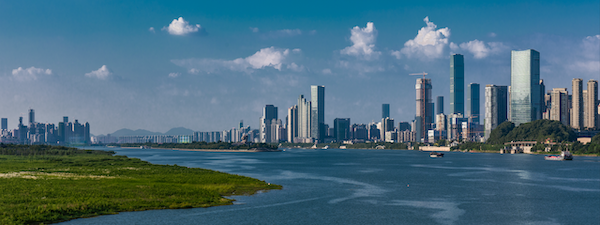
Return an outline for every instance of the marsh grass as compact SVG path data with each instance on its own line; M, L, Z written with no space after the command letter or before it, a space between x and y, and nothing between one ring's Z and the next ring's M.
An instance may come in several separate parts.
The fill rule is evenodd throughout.
M222 197L230 195L249 195L261 190L280 189L279 185L269 184L259 180L247 177L198 168L190 168L174 165L155 165L138 159L121 156L113 156L114 152L96 151L50 146L0 145L0 224L38 224L64 221L76 218L113 214L124 211L136 211L154 209L172 209L213 206L231 204L232 200Z

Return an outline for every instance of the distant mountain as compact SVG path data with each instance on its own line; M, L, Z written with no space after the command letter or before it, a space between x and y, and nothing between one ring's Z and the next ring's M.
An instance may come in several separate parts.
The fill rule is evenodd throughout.
M158 132L154 132L146 130L140 129L135 130L127 129L122 129L115 131L116 132L109 134L114 137L129 136L135 136L154 135L163 135L162 133Z
M173 128L166 132L167 133L154 132L142 129L133 130L129 129L122 129L118 130L113 133L109 134L114 137L129 136L136 136L157 135L191 135L195 132L193 130L182 127L176 127L178 128Z
M178 128L173 128L163 134L165 135L191 135L195 132L193 130L182 127L176 127Z

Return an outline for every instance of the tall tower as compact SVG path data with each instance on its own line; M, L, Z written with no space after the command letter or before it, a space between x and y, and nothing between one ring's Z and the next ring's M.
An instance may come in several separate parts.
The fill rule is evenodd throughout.
M442 96L437 96L435 106L436 108L435 115L439 114L443 114L444 112L444 97Z
M433 122L432 113L433 115L433 105L431 97L431 90L432 88L431 79L427 79L419 78L416 83L416 120L417 142L423 137L426 141L427 131Z
M508 105L507 102L508 89L507 86L486 85L485 90L485 139L489 138L490 132L494 129L500 124L507 120Z
M470 122L477 124L479 124L480 118L480 85L477 83L470 83L468 86L468 97L467 114L467 118L468 116Z
M287 129L287 138L288 142L293 143L294 143L294 139L298 137L298 107L299 106L295 105L289 108L288 108Z
M319 143L323 143L325 135L324 110L324 104L325 106L324 97L324 86L315 85L311 85L311 137Z
M7 123L8 125L7 121L7 118L1 118L1 129L3 130L7 130L7 126L8 128Z
M584 128L584 119L583 114L584 110L583 103L583 86L582 79L578 78L574 78L572 81L572 97L571 122L571 126L573 129L580 130Z
M569 116L568 93L566 88L554 88L551 92L551 108L550 119L553 120L559 121L565 125L569 126Z
M460 113L464 115L464 59L463 55L459 54L455 54L450 56L450 113Z
M585 101L585 127L591 129L595 129L599 127L596 127L598 118L598 81L592 79L587 82L587 95Z
M31 124L35 123L35 113L34 109L29 109L29 124Z
M311 102L306 99L303 95L300 95L298 99L298 135L296 135L300 138L310 138L311 136L311 129L310 131L311 125Z
M541 105L542 100L540 86L540 53L532 49L520 51L511 50L511 86L510 99L511 121L517 125L537 120L542 118Z
M389 106L391 105L387 104L382 104L382 118L385 118L390 117L390 110Z
M272 132L276 132L277 131L272 131L271 126L273 120L277 121L278 116L277 115L277 108L272 105L266 105L263 109L263 115L260 119L260 127L259 132L260 138L260 142L265 143L271 143Z

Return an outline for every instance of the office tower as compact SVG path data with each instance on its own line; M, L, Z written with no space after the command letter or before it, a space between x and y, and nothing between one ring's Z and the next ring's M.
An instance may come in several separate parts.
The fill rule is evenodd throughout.
M389 104L382 104L382 118L385 118L390 117L390 111Z
M63 117L63 121L66 125L68 122L68 117L66 116Z
M480 85L477 83L470 83L468 86L468 91L467 118L470 120L468 121L476 124L479 124L480 118Z
M1 118L1 129L3 130L7 130L7 118Z
M293 140L298 137L298 107L299 106L295 105L289 108L288 107L287 126L287 138L288 142L292 143L296 142Z
M381 123L380 134L381 132L380 136L382 140L387 141L385 137L386 133L386 132L395 130L394 129L394 120L388 117L382 119Z
M311 129L311 102L306 100L303 95L300 95L298 101L298 138L306 139L311 137L311 132L310 127Z
M527 50L519 51L511 50L511 86L510 99L511 121L517 125L533 121L542 118L541 105L542 97L540 91L540 53L532 49Z
M83 133L84 137L84 144L91 144L91 143L90 126L88 122L87 121L84 125Z
M543 79L541 79L539 80L540 94L540 113L541 113L543 117L543 114L546 110L547 112L547 105L544 97L545 97L546 92L545 87L545 83L544 85ZM542 119L544 118L539 118Z
M273 119L277 120L277 108L272 105L266 105L263 109L263 115L260 119L260 142L263 143L270 143L273 141L271 140L272 134L272 126L271 126Z
M433 110L433 105L431 97L431 91L432 87L431 83L431 79L427 79L419 78L416 83L416 109L417 141L419 141L426 136L428 130L433 122L433 116L432 118Z
M29 124L33 124L35 121L35 113L33 109L29 109Z
M350 134L350 118L338 118L334 119L334 139L338 142L340 142L351 139Z
M574 78L572 81L572 98L571 121L571 127L576 130L580 130L585 127L584 126L583 121L584 123L583 110L584 112L583 105L583 86L582 79L578 78Z
M403 131L407 130L409 131L411 130L411 126L409 122L399 122L398 131Z
M507 120L508 107L507 100L508 90L507 86L486 85L485 90L485 128L485 139L487 140L492 130L496 128L500 124Z
M563 124L569 126L569 114L568 95L567 88L554 88L551 92L551 101L550 116L550 120L554 120L559 121Z
M585 125L585 128L592 129L597 129L598 111L598 81L592 79L587 82L587 95L585 99L585 117L584 121Z
M442 113L435 115L436 121L435 120L436 124L435 130L442 131L446 130L447 129L446 125L447 121L446 115Z
M457 114L457 113L464 114L464 59L463 55L455 54L450 56L450 113Z
M324 104L325 106L324 97L325 93L324 86L311 85L311 136L316 142L321 143L324 141L325 133L324 124L325 126L324 119Z
M444 97L442 96L437 96L435 106L436 107L435 114L443 114L444 112Z

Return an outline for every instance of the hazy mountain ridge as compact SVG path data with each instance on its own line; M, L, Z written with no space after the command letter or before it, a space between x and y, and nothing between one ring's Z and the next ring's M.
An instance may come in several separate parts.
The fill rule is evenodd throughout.
M158 135L191 135L196 131L182 127L175 127L177 128L173 128L168 131L164 133L158 132L154 132L142 129L133 130L125 128L116 131L112 133L109 134L114 137L129 136L137 136Z

